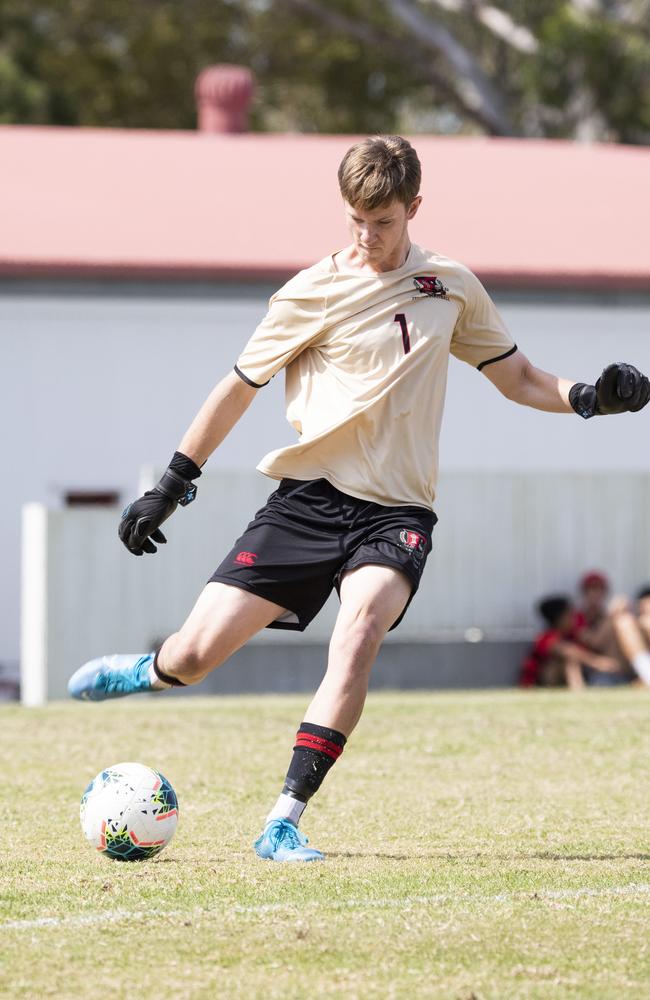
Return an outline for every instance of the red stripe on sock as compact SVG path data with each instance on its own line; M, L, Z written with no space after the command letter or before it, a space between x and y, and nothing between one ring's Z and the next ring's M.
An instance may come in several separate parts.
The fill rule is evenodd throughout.
M293 748L302 747L308 749L316 750L324 753L336 761L343 751L344 748L333 742L321 737L299 731L296 736L296 746Z

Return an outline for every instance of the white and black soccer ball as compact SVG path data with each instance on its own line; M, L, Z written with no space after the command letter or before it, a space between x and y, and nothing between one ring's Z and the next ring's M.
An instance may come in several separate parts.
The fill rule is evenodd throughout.
M90 845L99 852L117 860L131 861L148 859L159 853L174 836L178 819L178 801L171 783L159 772L140 763L123 762L101 771L85 790L81 798L80 817L82 830Z

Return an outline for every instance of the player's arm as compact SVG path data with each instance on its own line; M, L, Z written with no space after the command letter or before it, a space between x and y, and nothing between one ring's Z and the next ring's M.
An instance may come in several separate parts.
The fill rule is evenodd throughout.
M569 393L574 383L557 377L533 366L523 352L517 350L508 357L485 366L482 370L484 375L491 381L502 394L512 401L538 409L550 412L571 412L572 408L569 399Z
M165 543L166 539L159 527L175 510L178 505L185 506L195 498L197 488L194 482L201 474L201 466L224 439L249 406L257 390L233 371L218 383L200 409L184 436L168 467L157 485L125 509L119 527L119 536L129 551L136 555L157 552L155 543Z
M216 385L202 406L179 444L178 451L192 459L197 466L202 466L221 443L243 415L259 389L246 382L233 370Z
M482 371L504 396L522 405L549 412L574 412L586 419L593 416L638 411L650 401L650 385L648 378L631 365L624 363L614 363L605 368L595 385L571 382L535 367L521 351L517 350L508 356L483 367Z
M304 289L299 276L272 297L267 314L258 326L239 357L233 371L217 385L205 402L180 442L179 448L158 484L124 511L119 530L120 538L132 554L155 553L155 542L163 544L166 540L159 527L178 506L190 503L196 494L195 480L201 475L200 467L223 440L247 409L258 389L265 385L318 337L323 327L324 299L322 292L311 292L309 284ZM295 297L290 291L291 284L298 285L298 293Z

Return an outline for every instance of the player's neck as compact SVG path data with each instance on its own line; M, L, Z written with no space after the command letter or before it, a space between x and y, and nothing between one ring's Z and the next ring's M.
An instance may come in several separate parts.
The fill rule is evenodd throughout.
M344 249L341 253L336 255L344 266L348 269L367 274L380 274L390 272L401 268L406 262L410 252L411 244L407 234L402 242L388 256L374 259L363 256L353 244Z

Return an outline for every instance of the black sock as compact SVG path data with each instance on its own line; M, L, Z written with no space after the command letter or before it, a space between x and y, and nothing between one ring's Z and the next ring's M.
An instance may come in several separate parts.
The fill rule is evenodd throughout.
M187 686L182 681L162 671L158 664L159 649L154 656L153 665L154 672L161 681L175 687Z
M317 791L328 772L343 751L347 738L338 731L308 723L303 721L296 736L296 743L293 749L293 756L285 780L283 793L305 802Z

